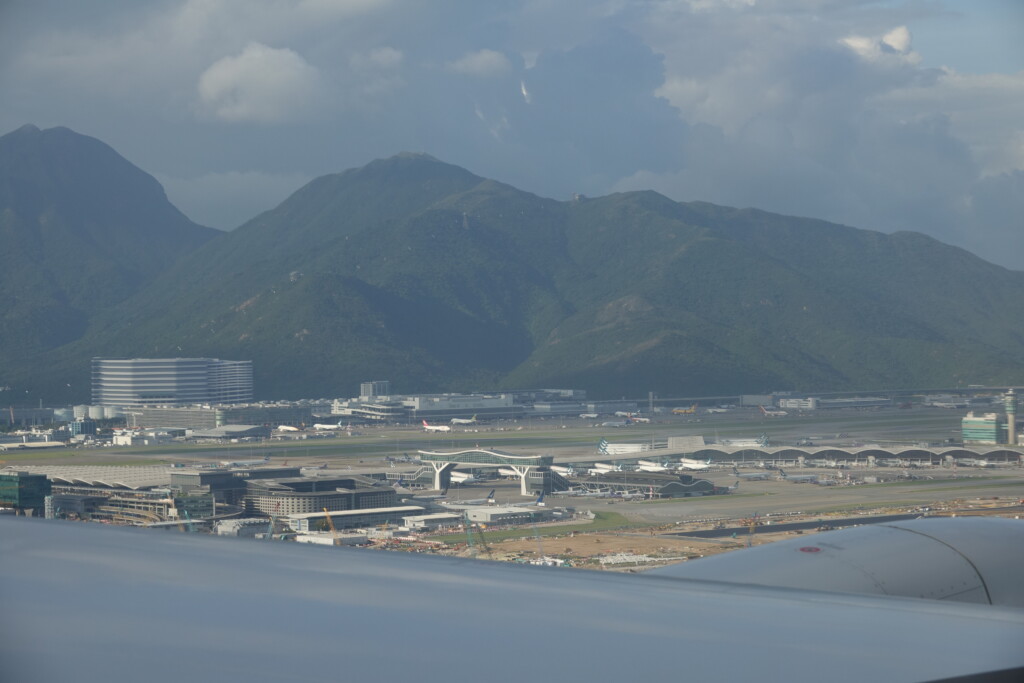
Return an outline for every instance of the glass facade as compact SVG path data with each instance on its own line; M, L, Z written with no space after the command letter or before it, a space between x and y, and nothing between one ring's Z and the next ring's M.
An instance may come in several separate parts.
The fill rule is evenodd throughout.
M35 515L42 516L45 509L45 498L51 494L52 487L51 483L45 475L22 472L5 472L0 474L0 506L11 507L20 510L32 509Z
M251 401L253 393L252 361L230 361L206 358L143 359L111 359L93 358L92 363L92 404L99 405L138 407L149 405L187 405L203 403L234 403Z

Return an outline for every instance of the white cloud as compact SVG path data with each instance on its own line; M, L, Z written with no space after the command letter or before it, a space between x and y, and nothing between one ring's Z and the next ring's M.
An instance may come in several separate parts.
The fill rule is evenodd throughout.
M899 26L879 37L870 37L859 35L851 35L843 38L840 42L864 59L876 62L889 63L894 65L909 64L915 65L921 63L921 56L911 49L911 34L905 26Z
M911 39L911 35L908 29L904 26L900 26L887 33L882 37L881 42L898 52L905 54L910 52Z
M320 91L321 86L318 72L294 51L284 48L273 48L257 43L249 43L239 55L221 58L205 70L199 79L198 92L203 108L224 121L275 123L306 118L310 107Z
M468 53L448 65L451 70L461 74L482 77L487 77L507 73L511 68L511 64L505 54L489 49L483 49Z
M923 68L920 50L931 64L947 63L947 54L937 55L927 21L959 12L975 21L976 31L960 35L966 52L983 37L984 14L948 1L882 2L859 0L514 0L505 4L402 0L162 0L154 4L112 0L4 4L0 2L0 127L65 125L108 142L139 166L167 177L168 190L196 220L228 228L268 207L263 196L283 197L274 178L320 176L403 150L420 150L534 192L557 197L653 187L671 196L813 216L881 230L914 229L980 249L1017 217L1024 164L1024 73L979 74ZM1024 262L1024 240L1000 239L1005 248L985 255L1018 264ZM264 169L263 174L221 172L225 168ZM272 136L255 123L277 123Z
M933 81L923 84L914 84L880 94L871 101L872 105L895 119L909 120L924 112L941 113L949 120L951 134L968 145L983 175L987 176L1024 169L1024 72L1011 75L997 74L982 75L960 74L946 70Z

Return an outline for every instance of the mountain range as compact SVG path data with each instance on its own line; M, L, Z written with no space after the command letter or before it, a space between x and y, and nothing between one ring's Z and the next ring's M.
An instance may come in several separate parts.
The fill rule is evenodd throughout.
M226 234L193 224L169 203L158 183L99 141L62 129L23 128L0 139L0 235L4 242L0 320L0 385L54 402L88 401L88 358L198 356L253 360L259 398L354 396L361 380L386 379L401 393L551 387L586 388L593 397L709 395L776 390L875 389L1024 381L1024 276L917 233L886 234L812 220L696 202L679 203L651 191L558 201L536 196L425 155L403 154L314 180L277 206Z

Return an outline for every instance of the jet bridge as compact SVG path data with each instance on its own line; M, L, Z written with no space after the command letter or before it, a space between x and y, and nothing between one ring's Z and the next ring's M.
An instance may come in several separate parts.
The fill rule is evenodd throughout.
M515 471L520 478L522 495L529 495L527 484L527 476L530 471L539 467L549 467L553 462L553 455L533 456L515 455L494 450L477 448L473 449L446 453L423 451L418 451L421 461L431 466L434 471L434 488L440 490L448 488L451 480L451 471L459 465L470 465L478 467L508 467Z

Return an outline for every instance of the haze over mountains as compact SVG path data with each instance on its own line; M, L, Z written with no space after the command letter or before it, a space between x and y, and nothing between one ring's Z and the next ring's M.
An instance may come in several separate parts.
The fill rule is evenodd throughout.
M65 130L23 128L0 139L0 229L4 241L0 385L10 386L15 400L43 398L48 403L88 400L88 359L93 356L209 356L253 360L259 398L353 395L360 381L387 378L398 392L565 386L585 388L594 396L706 395L768 390L862 389L1024 382L1024 273L1007 270L918 233L885 234L753 210L675 202L650 191L562 201L541 198L423 155L403 154L312 181L276 208L225 234L194 225L168 203L158 183L98 141Z

